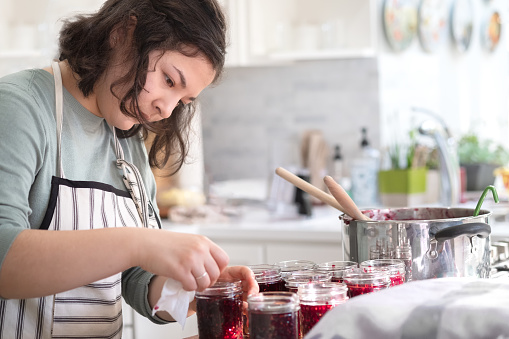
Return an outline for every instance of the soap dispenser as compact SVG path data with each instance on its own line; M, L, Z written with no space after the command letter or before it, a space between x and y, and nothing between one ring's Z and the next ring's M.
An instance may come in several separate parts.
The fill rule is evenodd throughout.
M334 150L334 154L332 160L332 176L336 182L340 182L343 177L343 157L342 157L340 145L335 145Z
M363 127L361 131L362 135L359 152L358 156L352 160L350 170L352 187L351 188L352 199L361 207L372 207L378 205L378 176L380 156L379 151L372 147L367 136L367 129Z

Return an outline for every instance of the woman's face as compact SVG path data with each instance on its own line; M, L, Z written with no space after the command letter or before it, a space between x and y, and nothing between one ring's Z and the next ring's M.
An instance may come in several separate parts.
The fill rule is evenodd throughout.
M201 91L211 84L215 76L215 72L211 64L206 58L199 55L195 57L188 57L176 51L154 51L149 54L149 65L145 85L138 98L139 108L147 121L154 122L169 117L178 104L187 104L193 101ZM120 101L110 92L110 85L128 70L119 61L116 66L110 68L98 83L95 89L97 104L100 115L111 125L122 130L127 130L140 123L138 119L126 116L120 110L119 105ZM127 88L115 87L114 90L121 99Z

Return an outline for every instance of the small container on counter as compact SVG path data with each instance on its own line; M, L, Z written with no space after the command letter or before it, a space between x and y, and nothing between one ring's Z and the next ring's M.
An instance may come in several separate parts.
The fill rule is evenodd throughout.
M243 328L242 307L243 303L242 296L242 288L241 281L230 282L224 281L217 281L214 285L201 292L196 292L196 309L198 328L198 333L200 338L216 339L234 339L243 338Z
M328 272L322 272L314 270L308 270L306 271L294 271L289 275L285 277L285 284L286 290L290 292L297 293L299 285L310 283L319 282L330 282L331 280L332 274Z
M398 259L376 259L364 261L360 265L360 269L365 272L370 273L377 271L384 271L388 273L390 277L391 282L391 286L394 286L402 284L405 282L406 272L406 265L402 260Z
M299 312L300 306L297 294L289 292L264 292L248 296L248 311L250 339L295 339L299 338L299 331L298 327L299 319Z
M349 299L347 295L348 290L346 285L342 283L332 282L326 283L312 283L300 285L298 289L298 294L300 302L300 329L303 337L305 336L327 311L338 305L342 304Z
M386 271L374 271L370 273L364 272L360 269L350 273L346 274L343 279L348 289L348 296L352 298L356 296L373 292L388 288L390 287L391 281L389 275Z
M332 261L319 264L315 270L322 272L331 273L332 277L331 278L331 282L343 282L343 276L347 273L351 272L358 267L358 263L351 261Z
M248 266L253 272L256 280L259 286L259 292L278 291L285 291L285 283L281 275L281 269L278 265L260 264L258 265L250 265Z

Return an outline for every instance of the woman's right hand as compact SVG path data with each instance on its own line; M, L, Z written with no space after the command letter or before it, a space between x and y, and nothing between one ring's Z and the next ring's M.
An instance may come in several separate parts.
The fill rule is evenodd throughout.
M172 278L181 282L184 289L190 291L195 290L202 291L206 288L215 283L220 275L228 265L229 259L225 251L206 237L201 235L182 233L165 230L149 229L143 229L143 233L139 235L143 238L140 242L142 246L136 246L136 265L151 273L162 276Z

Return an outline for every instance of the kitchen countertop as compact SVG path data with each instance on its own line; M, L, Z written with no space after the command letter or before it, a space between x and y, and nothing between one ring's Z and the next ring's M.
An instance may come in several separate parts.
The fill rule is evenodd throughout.
M333 208L328 206L314 206L312 217L296 216L278 216L269 212L267 209L258 206L254 207L243 208L242 214L227 221L209 222L201 222L190 224L175 223L168 220L163 220L162 225L163 228L171 231L200 234L207 236L219 237L223 239L236 239L241 238L253 240L266 240L270 238L274 240L291 242L295 241L320 242L328 241L339 238L341 234L341 224L338 218L341 213Z
M217 237L224 239L236 239L240 238L249 239L254 241L271 239L281 241L296 241L321 242L341 237L341 223L337 217L342 213L329 206L314 206L312 217L296 216L278 216L259 206L243 206L242 211L239 216L235 216L227 221L198 222L193 224L175 223L167 219L162 221L162 228L169 230L179 232L198 234ZM509 237L509 203L488 204L484 208L492 211L493 215L490 221L492 229L492 236L498 238ZM458 207L475 208L470 202Z

